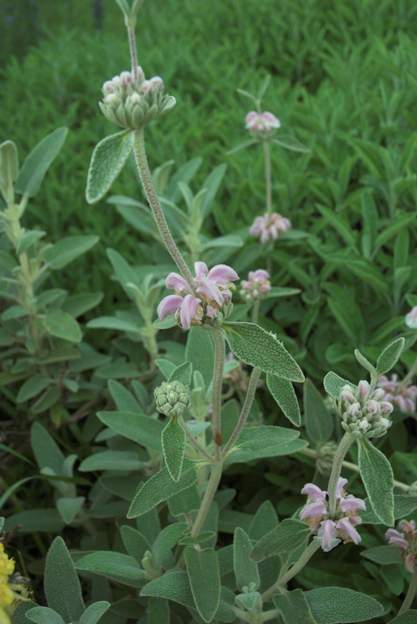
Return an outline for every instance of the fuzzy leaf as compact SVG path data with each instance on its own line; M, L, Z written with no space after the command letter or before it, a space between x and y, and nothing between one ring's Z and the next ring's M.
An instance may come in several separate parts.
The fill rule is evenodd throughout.
M219 565L217 552L211 549L202 550L198 550L193 546L188 546L185 550L184 554L189 582L197 610L202 619L207 623L212 621L216 613L220 603L221 590Z
M132 587L137 587L141 585L145 578L145 574L136 560L128 555L112 551L97 551L90 554L85 555L78 560L76 566L78 570L94 574L108 578Z
M90 605L82 615L80 619L79 624L97 624L101 618L108 610L111 606L109 602L105 601L100 601L94 603Z
M244 586L248 586L251 584L258 588L260 584L260 580L257 563L250 557L252 549L252 544L250 539L246 532L242 528L238 527L235 531L233 545L233 564L237 587L242 590Z
M74 343L81 343L82 335L81 329L77 321L69 314L61 310L56 310L52 310L46 314L44 322L45 327L49 334L58 338Z
M300 450L306 446L306 442L299 439L299 432L295 430L281 427L269 426L253 426L244 428L234 448L229 455L227 462L231 463L246 462L261 458L276 457L291 454Z
M306 542L310 532L309 527L303 522L293 519L285 519L273 529L260 538L253 548L252 555L252 559L259 562L270 557L290 552L294 550Z
M34 607L26 612L26 618L36 624L65 624L65 622L62 618L57 612L50 608L46 607Z
M85 608L82 596L81 587L73 562L64 541L61 537L56 537L48 551L46 558L44 582L44 589L47 600L48 606L56 611L61 615L65 622L78 621Z
M323 382L324 387L326 391L329 396L336 400L339 399L340 393L344 385L348 385L353 386L350 382L344 379L335 373L331 371L325 375Z
M90 164L87 181L86 198L88 203L92 204L97 202L106 194L121 171L133 149L134 133L129 130L125 130L109 136L98 143L94 150Z
M145 447L157 450L161 450L161 436L163 428L163 424L159 421L135 411L120 410L110 412L102 411L97 414L98 418L110 429L116 433Z
M393 473L391 465L385 455L370 442L364 438L358 441L358 463L361 476L373 510L378 518L387 526L392 526L395 520L394 511L393 478Z
M333 419L327 408L323 398L311 380L307 379L304 388L304 395L303 399L304 407L304 421L308 437L315 445L319 446L331 439L333 431L334 425Z
M186 439L186 434L178 419L179 418L171 417L162 432L161 440L163 453L165 464L171 478L176 482L178 482L181 476L185 453Z
M275 375L267 374L267 386L274 399L288 420L297 427L301 425L301 415L297 397L292 384L285 379L281 379Z
M398 360L404 348L405 343L405 339L401 337L397 339L392 342L384 349L380 355L377 360L377 371L378 375L384 374L390 371L394 367Z
M312 613L309 605L302 590L298 589L293 591L287 592L274 598L274 604L280 612L284 622L284 624L318 624Z
M384 609L382 605L373 598L365 594L350 589L339 587L324 587L305 592L305 596L310 606L313 615L319 624L351 624L366 621L383 615Z
M239 322L232 323L228 322L223 325L227 340L233 353L243 362L259 369L264 372L273 374L280 378L295 382L304 382L304 376L300 368L297 363L274 334L266 331L255 323Z
M93 247L99 241L99 237L92 235L84 235L80 236L72 236L61 239L59 242L46 248L43 254L45 260L51 269L59 270L63 268L71 262L85 253Z

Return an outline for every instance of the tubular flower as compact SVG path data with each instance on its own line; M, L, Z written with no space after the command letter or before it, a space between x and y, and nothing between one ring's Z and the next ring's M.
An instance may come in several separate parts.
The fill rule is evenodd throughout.
M245 118L245 126L252 136L262 139L268 138L273 134L275 130L281 127L280 120L273 114L266 111L262 112L250 111Z
M383 389L385 393L384 400L391 403L403 413L408 414L412 414L416 411L417 389L416 385L403 384L395 373L389 378L386 376L381 376L378 381L378 387Z
M232 296L233 282L239 279L237 273L230 267L226 265L215 265L210 271L204 262L196 262L194 266L195 270L195 275L192 286L179 273L170 273L166 279L166 287L175 291L175 295L170 295L162 299L158 307L157 313L161 320L174 313L182 329L188 329L193 325L200 324L218 318L220 314L224 313L226 305L231 302Z
M107 119L123 128L135 130L140 128L153 119L174 107L176 102L174 97L164 94L164 82L160 77L156 76L146 81L143 69L139 65L136 72L124 71L119 75L104 83L102 89L103 99L99 104L102 111Z
M280 214L275 212L271 213L266 213L265 215L256 217L249 231L252 236L259 239L263 244L271 240L277 240L283 232L284 233L291 228L291 222Z
M411 310L406 316L405 318L405 322L408 327L412 329L417 329L417 306L414 306Z
M270 275L266 270L259 269L254 271L249 272L247 280L242 280L240 294L248 301L258 300L267 294L271 290Z
M414 573L417 568L417 530L415 521L401 520L397 526L398 530L394 529L388 529L385 534L385 538L390 545L398 547L401 549L405 567L410 573Z
M309 525L319 541L323 551L328 552L337 546L340 542L347 543L351 542L357 545L362 541L356 527L362 522L358 512L366 510L366 506L363 500L347 494L344 488L347 482L345 478L339 478L336 491L336 511L334 516L330 516L329 512L327 491L322 490L314 484L309 483L304 486L300 493L307 495L307 503L300 512L299 517Z
M347 384L342 388L339 399L339 408L342 419L342 426L344 430L356 434L365 436L369 438L377 438L385 435L392 423L389 417L394 408L392 402L386 400L386 392L381 388L377 388L373 390L367 381L361 380L357 387Z

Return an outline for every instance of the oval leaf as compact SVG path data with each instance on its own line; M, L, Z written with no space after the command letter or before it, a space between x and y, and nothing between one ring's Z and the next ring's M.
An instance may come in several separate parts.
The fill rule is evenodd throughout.
M280 379L274 375L268 374L267 377L267 386L271 394L287 419L293 424L298 427L301 423L301 417L300 410L296 394L291 383L285 379Z
M183 428L177 418L173 417L169 421L162 432L161 440L163 453L166 467L173 481L177 482L180 478L184 460L186 441L186 435Z
M393 473L391 465L385 455L370 442L366 438L359 440L358 447L358 463L361 476L373 510L382 523L388 526L393 526L395 519L394 512L393 477Z
M111 135L102 140L95 148L92 157L88 173L86 195L87 202L91 204L99 201L108 191L119 174L132 151L134 135L132 131L128 130Z
M220 596L221 590L219 565L217 552L211 549L202 550L198 550L193 546L187 546L184 553L188 577L197 610L202 619L207 623L212 621L216 613L220 603Z
M405 339L402 337L395 340L388 345L382 352L378 358L377 363L377 373L380 375L385 373L389 371L394 367L398 360L404 348L405 343Z

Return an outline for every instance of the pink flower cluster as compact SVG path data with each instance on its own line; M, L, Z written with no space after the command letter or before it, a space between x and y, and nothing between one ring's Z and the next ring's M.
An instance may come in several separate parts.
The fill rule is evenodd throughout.
M179 323L183 329L189 329L192 325L201 324L207 320L212 320L218 317L224 306L231 301L232 295L233 282L239 279L237 273L230 267L224 264L216 265L210 271L204 262L196 262L194 266L195 270L195 277L191 285L179 273L170 273L166 279L166 287L175 291L175 295L170 295L163 298L158 307L157 313L161 320L170 315L175 314Z
M414 306L411 310L406 316L405 318L405 322L408 327L412 329L417 329L417 306Z
M262 243L266 243L270 240L277 240L281 234L284 233L291 228L291 222L280 214L275 212L271 213L267 213L261 216L256 217L249 231L252 236L259 238Z
M262 112L250 111L245 118L245 127L254 137L261 138L268 138L276 129L280 128L281 124L278 118L273 114L266 111Z
M389 378L386 376L381 376L378 381L378 388L383 389L385 393L384 400L391 403L403 413L408 414L412 414L416 411L417 389L416 385L403 384L398 378L398 375L394 374Z
M254 271L249 272L247 280L242 280L240 293L246 300L251 301L259 299L266 295L271 290L270 275L266 270L259 269Z
M136 80L132 72L128 71L124 71L119 75L114 76L111 80L107 81L103 84L102 90L104 97L115 95L130 95L134 93L140 93L145 94L151 92L163 91L164 85L163 80L158 75L146 81L143 70L139 65L137 68L137 76ZM112 100L107 100L107 102Z
M336 512L332 518L329 513L328 500L328 493L310 482L304 486L301 493L308 496L307 503L300 513L300 519L306 522L316 534L323 551L328 552L337 546L340 542L347 543L352 542L357 545L361 542L361 538L355 527L361 523L361 518L357 513L366 509L365 501L351 495L347 495L344 488L348 480L339 477L336 492Z
M400 548L403 552L403 556L405 567L410 573L414 573L417 568L416 562L417 558L417 530L415 521L402 520L398 524L398 530L389 528L385 534L385 537L389 544Z

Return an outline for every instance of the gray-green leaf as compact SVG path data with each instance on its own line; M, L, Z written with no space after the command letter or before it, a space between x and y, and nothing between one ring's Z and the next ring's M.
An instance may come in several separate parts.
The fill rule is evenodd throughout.
M252 559L251 559L252 545L250 538L242 528L238 527L235 531L233 545L233 564L237 587L241 589L246 586L252 585L257 589L260 584L260 580L257 563Z
M73 343L77 343L81 342L82 336L81 328L76 320L69 314L61 310L52 310L46 314L44 321L45 327L49 334L56 337Z
M163 430L161 438L163 454L167 469L172 479L176 482L180 479L185 455L186 435L184 430L180 423L178 418L172 416Z
M351 624L366 621L383 615L384 609L382 605L373 598L365 594L350 589L339 587L324 587L305 592L305 596L310 606L313 615L319 624Z
M329 412L321 395L311 380L307 379L304 388L304 421L308 437L315 445L319 446L331 439L334 426L333 418Z
M88 173L86 195L87 202L91 204L97 202L106 194L121 171L133 149L133 143L134 135L132 131L128 130L111 135L102 140L95 148L92 157Z
M296 426L300 426L301 422L301 417L300 410L296 394L293 387L292 383L284 379L278 377L274 375L268 374L267 377L267 386L274 399L288 420Z
M384 349L380 355L377 360L377 373L380 375L384 374L388 372L394 367L398 360L404 348L405 343L405 339L402 337L397 339L392 342Z
M202 619L207 623L212 621L216 613L220 603L220 594L221 590L219 565L217 551L210 549L202 550L198 550L193 546L187 546L184 553L188 577L197 610Z
M370 442L365 438L358 441L358 462L361 476L372 507L376 515L385 525L392 526L395 520L394 511L393 478L393 473L391 465L385 455Z
M64 541L61 537L56 537L51 546L47 554L45 566L44 589L49 607L58 612L66 622L78 621L85 608L81 590L81 586L72 560Z

